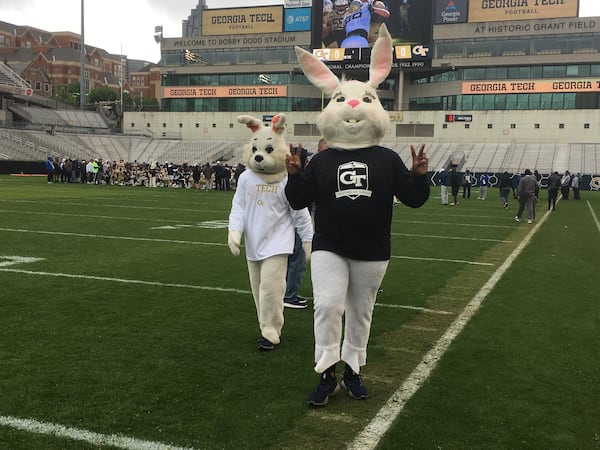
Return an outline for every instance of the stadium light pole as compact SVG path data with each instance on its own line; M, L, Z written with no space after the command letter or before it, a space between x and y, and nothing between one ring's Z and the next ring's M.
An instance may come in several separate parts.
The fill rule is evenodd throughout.
M121 115L122 117L123 111L123 53L122 46L121 44L120 64L120 78L119 82L120 86L120 101Z
M81 0L81 40L80 63L80 108L82 111L85 110L85 51L84 28L84 0Z

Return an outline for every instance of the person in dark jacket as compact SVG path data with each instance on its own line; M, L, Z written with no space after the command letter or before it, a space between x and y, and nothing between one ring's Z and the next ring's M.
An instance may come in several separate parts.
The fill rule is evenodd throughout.
M200 188L201 169L199 164L197 163L193 166L192 175L193 182L195 190L199 190Z
M458 205L458 195L461 184L461 178L460 174L456 171L456 166L453 165L451 169L450 175L451 181L450 180L451 187L451 191L453 199L451 206Z
M547 185L548 193L548 210L556 210L556 202L559 190L561 186L561 178L558 172L555 171L549 176Z
M511 191L512 187L512 181L509 173L505 171L500 178L499 187L500 198L503 204L504 209L507 209L509 204L508 201L509 195Z

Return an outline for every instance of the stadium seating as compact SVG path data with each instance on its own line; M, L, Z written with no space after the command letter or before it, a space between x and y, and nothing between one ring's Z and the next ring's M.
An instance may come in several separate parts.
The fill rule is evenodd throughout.
M11 103L7 106L9 110L33 124L60 127L107 130L109 127L100 114L92 111L66 110L56 110L38 107L26 106L15 103Z
M98 158L111 161L163 162L167 161L177 164L190 164L221 161L234 165L241 161L242 151L245 141L227 141L156 139L146 136L79 133L49 133L37 130L21 130L0 128L0 159L27 160L43 160L49 155L82 159ZM551 170L578 172L589 174L600 174L600 144L576 143L566 144L542 143L448 143L425 142L431 171L435 171L454 163L459 164L459 170L469 169L473 172L522 172L527 168L548 174ZM408 164L411 158L409 146L401 143L386 145L396 149ZM317 143L304 140L302 145L310 151L316 151Z

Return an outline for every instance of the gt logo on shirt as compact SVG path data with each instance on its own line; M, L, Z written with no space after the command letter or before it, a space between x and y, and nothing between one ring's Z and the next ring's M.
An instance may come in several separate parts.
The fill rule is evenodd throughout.
M338 168L338 190L336 193L336 198L347 197L354 200L362 196L371 197L372 193L369 189L368 170L368 166L364 163L352 161L341 165Z

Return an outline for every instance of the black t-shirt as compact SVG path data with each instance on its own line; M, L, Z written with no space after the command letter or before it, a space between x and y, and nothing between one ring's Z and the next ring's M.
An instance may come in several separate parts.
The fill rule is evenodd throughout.
M315 154L301 175L289 176L285 192L291 206L296 210L315 204L315 231L312 250L327 250L352 259L377 261L390 259L390 235L394 194L405 205L416 208L421 206L427 201L430 191L426 176L415 176L407 168L398 154L392 150L378 146L354 150L342 150L331 148Z

